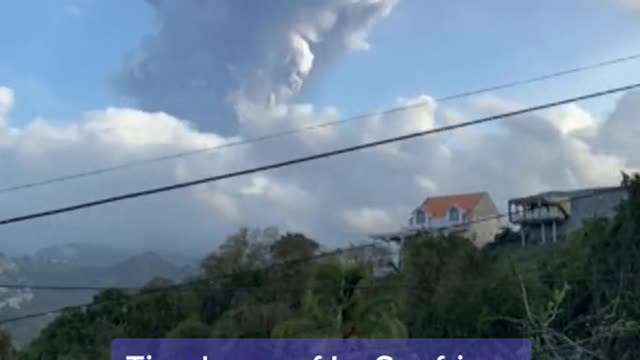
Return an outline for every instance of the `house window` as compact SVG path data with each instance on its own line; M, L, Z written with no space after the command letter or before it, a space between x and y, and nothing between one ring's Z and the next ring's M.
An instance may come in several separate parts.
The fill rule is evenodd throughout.
M454 222L458 222L460 219L460 213L458 209L454 207L453 207L449 209L449 221Z
M421 225L425 224L426 219L424 211L420 210L418 210L415 215L416 219L416 223L417 225Z

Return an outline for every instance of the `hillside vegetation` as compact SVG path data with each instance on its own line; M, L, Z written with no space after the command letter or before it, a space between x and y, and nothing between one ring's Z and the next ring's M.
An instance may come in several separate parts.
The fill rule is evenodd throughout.
M498 252L496 246L481 251L463 238L420 235L407 242L402 250L402 267L382 277L373 277L373 260L366 256L346 254L309 259L320 251L317 243L301 234L280 235L272 231L239 230L201 262L199 272L191 281L179 286L162 279L153 280L139 295L116 290L105 291L95 296L93 306L67 311L47 326L37 339L15 356L23 360L72 359L108 359L110 341L115 338L203 337L234 338L528 338L532 341L535 359L637 359L640 354L640 210L640 176L625 176L623 184L629 192L628 200L620 205L615 218L592 221L564 242L533 251L518 249ZM7 341L0 338L6 360L13 356Z

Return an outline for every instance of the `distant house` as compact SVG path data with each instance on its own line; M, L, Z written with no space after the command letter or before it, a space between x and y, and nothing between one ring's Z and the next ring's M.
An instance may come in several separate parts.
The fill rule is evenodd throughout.
M566 191L552 191L510 200L508 204L509 210L509 221L513 224L520 226L521 241L522 246L561 241L574 231L580 228L585 220L597 218L609 218L614 215L616 206L627 196L627 191L622 187L604 187Z
M371 238L394 245L394 250L397 258L402 242L408 237L422 231L431 233L444 234L450 234L454 233L467 238L474 243L477 247L481 247L492 241L501 229L500 216L496 207L487 192L459 194L432 197L428 197L415 209L411 212L407 226L398 231L392 233L371 235Z

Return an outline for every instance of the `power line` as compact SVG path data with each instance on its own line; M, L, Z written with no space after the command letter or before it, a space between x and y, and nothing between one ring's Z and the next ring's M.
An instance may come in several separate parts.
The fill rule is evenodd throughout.
M601 97L634 89L640 87L640 83L633 84L548 103L510 112L500 114L460 123L422 131L415 132L399 136L361 144L326 152L247 169L175 184L110 197L78 204L29 214L0 220L0 226L51 216L126 200L180 189L222 180L251 174L285 167L366 149L403 141L428 135L482 124L506 118L525 114L585 100Z
M51 178L0 188L0 194L6 193L84 178L158 162L186 157L212 151L260 142L323 128L335 126L377 115L387 115L423 106L424 102L397 107L380 112L362 114L338 120L320 123L242 140L228 142L217 146L204 147L192 150L136 160L115 165L90 170L67 174ZM542 75L520 80L512 81L433 99L439 103L451 101L486 93L544 81L569 75L640 59L640 53L630 55Z
M235 271L205 279L200 279L174 285L156 288L149 288L134 295L141 296L172 291L181 290L199 284L210 284L215 281L237 276L272 270L283 266L288 267L300 263L306 263L316 260L329 257L336 256L349 252L367 248L375 246L375 244L363 244L346 248L342 248L306 257L273 264L260 269L253 269L241 271ZM80 309L101 303L92 302L83 304L67 306L49 310L28 314L0 320L0 325L49 315L67 310ZM120 290L116 288L108 288L100 290Z
M93 286L89 285L69 286L43 285L13 284L0 284L0 288L34 290L55 290L68 291L91 290L144 290L145 293L162 292L178 289L195 285L202 283L207 283L232 277L250 274L257 272L262 272L274 270L280 267L286 267L295 266L296 264L305 263L329 257L338 256L350 252L352 252L375 246L375 242L366 244L358 245L347 248L340 248L305 257L272 264L263 268L257 269L251 269L223 274L205 279L197 279L178 284L158 288L136 287Z
M79 310L93 306L102 305L110 301L103 301L101 302L91 302L74 305L69 305L49 310L21 315L0 320L0 325L51 315L70 310ZM559 280L565 283L588 282L604 283L619 282L622 277L638 278L640 273L633 273L631 274L611 274L604 276L596 277L592 276L559 277ZM400 289L417 290L426 289L430 289L430 286L422 284L405 284L401 283L395 284L383 284L361 285L354 287L358 290ZM254 290L264 288L263 284L253 286L232 286L213 289L216 291L225 291L232 292L242 290ZM319 284L316 289L340 289L345 287L338 285L333 287L325 284ZM149 295L158 292L142 292L133 296L140 296ZM171 289L171 291L190 291L193 289L181 288L179 289ZM469 280L468 285L477 284L477 280ZM167 291L167 288L159 288L160 291ZM293 287L286 287L283 289L297 289ZM546 280L543 276L539 280ZM459 282L458 285L466 283L464 282ZM111 290L120 290L118 289L108 289ZM278 288L280 291L284 288ZM548 280L555 280L549 278Z
M133 296L141 296L172 291L181 291L198 284L210 284L216 280L258 272L272 270L278 267L290 267L294 265L328 257L340 255L372 247L376 247L378 243L374 241L373 243L359 245L348 248L342 248L303 258L296 259L270 265L261 269L255 269L233 272L205 279L198 279L174 285L156 288L134 287L110 287L88 286L65 286L43 285L0 284L0 288L42 290L56 290L67 291L90 290L98 291L111 290L137 290L141 291ZM54 309L12 317L0 320L0 325L46 316L69 310L86 308L92 305L98 305L102 303L91 302L77 305L70 305ZM439 227L435 229L425 229L424 232L441 232L447 230L452 230L487 221L498 220L508 216L504 212L495 215L471 220L461 224ZM610 274L596 280L593 273L580 277L559 277L564 282L570 281L575 282L583 281L588 282L596 281L601 282L611 280L619 280L619 274ZM616 191L620 188L611 187L571 197L572 200L599 196L605 193ZM242 289L255 288L246 286L241 287L235 286L230 287L226 286L215 290L233 291ZM640 274L626 274L627 277L636 277ZM419 284L411 287L419 289ZM544 280L541 276L540 280Z
M111 290L115 289L120 290L151 290L144 287L101 286L85 285L45 285L23 284L4 284L0 283L0 289L49 290L63 291L102 290ZM290 260L283 263L277 263L260 270L247 270L244 273L249 273L257 271L267 271L275 267L282 266L291 266L297 263L303 263L327 257L340 255L346 253L361 250L365 248L378 246L375 240L373 243L359 245L348 248L340 248L301 259ZM499 220L508 216L508 213L499 213L494 215L474 219L457 224L428 229L415 228L410 230L417 234L421 232L439 233L449 230L455 230L465 228L471 225L493 220ZM596 197L606 193L619 191L620 187L610 187L608 188L598 189L578 195L571 196L570 200L576 200ZM222 275L205 281L218 280L235 275L244 274L241 272L237 272L232 274ZM192 280L192 281L172 286L173 287L180 287L193 285L196 282L201 282L204 280ZM524 212L527 210L519 210L512 213ZM163 287L164 291L169 287Z
M152 293L191 290L192 287L204 282L211 282L211 279L201 279L193 281L189 281L173 286L158 287L156 288L140 286L134 287L108 286L73 286L39 285L7 284L0 284L0 289L12 289L42 291L105 291L109 290L126 291L140 291L142 292L134 295L146 295ZM603 274L592 273L579 276L572 276L568 277L558 276L555 278L540 275L540 280L554 280L576 282L586 282L594 280L599 281L599 279L618 279L620 274ZM235 286L223 286L215 290L235 291L238 290L250 290L264 287L264 285L253 285ZM631 274L625 274L625 277L639 277L640 273L633 273ZM409 288L420 288L420 285L402 285L402 287ZM289 286L285 286L278 289L294 289L297 287ZM381 284L380 288L389 287Z
M72 285L49 285L27 284L4 283L0 283L0 289L15 290L26 290L49 291L98 291L114 289L126 291L129 290L142 290L144 287L133 287L111 286L80 285L76 286Z
M272 264L262 269L255 269L236 272L221 275L207 279L200 279L188 281L183 283L164 287L156 289L144 287L97 286L91 285L45 285L23 284L4 284L0 283L0 289L43 290L68 291L81 291L85 290L100 291L105 290L144 291L149 292L174 290L194 285L198 283L208 282L261 271L269 271L279 267L287 267L328 257L341 255L343 254L377 246L379 242L375 241L370 243L358 245L347 248L341 248L299 259L290 260L285 262ZM506 213L499 213L494 215L473 219L460 224L437 227L438 228L413 229L413 234L426 233L441 233L448 230L464 229L470 225L495 220L499 220L508 216ZM620 187L612 187L604 189L598 189L594 191L571 197L571 200L583 199L587 198L596 197L606 193L618 191ZM521 210L513 213L525 212Z

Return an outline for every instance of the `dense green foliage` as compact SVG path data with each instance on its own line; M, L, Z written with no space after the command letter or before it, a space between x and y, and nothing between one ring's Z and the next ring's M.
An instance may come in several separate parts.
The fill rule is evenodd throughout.
M0 331L0 359L7 360L14 360L16 357L16 353L9 335L5 333Z
M640 316L640 176L623 178L630 198L620 205L615 218L591 221L566 241L540 249L519 249L513 233L505 232L497 245L480 251L462 237L421 235L407 241L402 251L402 267L384 277L374 277L367 256L337 256L309 259L320 251L318 244L300 234L279 235L273 228L262 231L243 229L226 240L222 246L202 261L199 275L189 283L179 286L160 280L151 283L138 295L114 290L102 292L88 309L68 311L51 323L34 342L18 355L24 360L73 359L85 358L106 359L112 338L129 337L342 338L497 338L527 337L533 342L535 359L594 359L599 358L636 359L640 354L640 333L637 326ZM5 336L0 338L0 353L11 351ZM502 242L509 247L498 252Z

